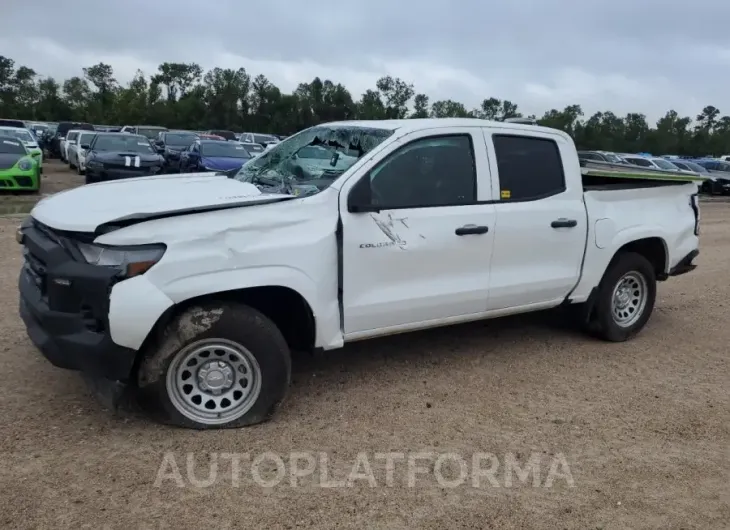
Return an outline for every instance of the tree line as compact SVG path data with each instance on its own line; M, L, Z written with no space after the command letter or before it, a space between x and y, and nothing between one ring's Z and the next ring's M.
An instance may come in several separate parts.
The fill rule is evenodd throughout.
M469 109L462 103L451 100L431 101L428 95L416 92L413 85L397 77L384 76L357 98L342 84L316 77L310 82L303 82L291 93L284 93L261 73L254 77L243 68L235 69L214 68L206 72L196 63L162 63L154 74L147 76L140 70L126 86L118 82L110 65L102 63L83 68L83 74L62 81L38 75L32 68L17 64L10 58L0 55L0 117L44 121L82 121L98 124L145 124L195 130L222 129L289 134L322 122L355 119L391 119L437 117L473 117L496 120L523 116L515 102L491 97L483 100L479 108ZM541 117L533 116L540 124L565 131L574 138L579 148L629 152L647 151L657 154L701 155L730 153L730 116L724 116L715 106L706 106L694 120L671 109L652 126L643 113L630 113L622 117L606 110L586 117L580 105L570 105L562 109L549 109Z

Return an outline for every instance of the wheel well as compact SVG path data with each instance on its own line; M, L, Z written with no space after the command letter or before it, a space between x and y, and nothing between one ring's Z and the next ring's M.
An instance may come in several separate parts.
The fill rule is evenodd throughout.
M158 320L146 339L140 351L146 351L149 344L159 337L166 327L175 317L194 305L198 305L208 302L223 301L241 303L256 309L272 320L282 333L291 350L296 351L310 351L314 349L316 334L315 319L311 308L306 300L297 292L290 288L278 286L263 286L211 293L186 300L169 308Z
M626 244L620 248L616 255L626 252L633 252L644 256L652 265L655 271L656 276L658 280L662 280L666 279L667 255L666 247L663 240L658 237L652 237L650 238L640 239Z

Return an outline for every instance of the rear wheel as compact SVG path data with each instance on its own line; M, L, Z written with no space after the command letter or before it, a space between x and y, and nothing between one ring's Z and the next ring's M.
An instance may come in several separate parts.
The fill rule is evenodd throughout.
M291 378L291 362L289 349L279 329L265 315L250 307L237 304L211 303L204 306L191 308L177 318L166 328L162 338L142 361L138 375L138 385L142 405L163 423L197 429L241 427L263 422L270 418L286 395Z
M605 340L616 342L625 341L639 332L645 325L650 317L654 307L656 296L656 275L652 264L642 255L630 252L618 254L609 266L600 284L594 313L590 323L590 329L597 335Z

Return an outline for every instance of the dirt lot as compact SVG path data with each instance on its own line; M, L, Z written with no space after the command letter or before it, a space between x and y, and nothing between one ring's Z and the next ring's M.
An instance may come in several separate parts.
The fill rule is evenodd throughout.
M546 315L473 324L364 343L324 357L297 359L291 395L274 421L253 428L231 431L195 432L161 427L130 411L114 416L92 399L78 374L54 368L30 345L17 314L16 280L21 258L13 237L17 219L1 218L0 301L7 310L1 331L0 410L4 411L0 439L0 526L11 528L335 528L677 528L730 528L730 281L730 204L703 204L702 252L696 272L660 285L656 311L643 334L627 344L605 344L558 326ZM456 488L445 485L432 458L419 461L425 469L410 488L407 461L416 452L455 453L467 463L469 478ZM289 454L294 450L317 455L315 472L291 486ZM512 456L523 468L533 454L542 462L537 486L514 475L511 486L504 470ZM472 454L490 452L499 465L493 483L485 479L474 488ZM342 487L321 487L323 471L331 480L345 480L354 464L367 477L362 459L371 466L375 485L362 478ZM230 459L220 453L246 453L252 458L273 451L256 470L241 456L239 484L232 479ZM384 462L377 453L403 452L406 462L396 460L390 487ZM272 487L262 487L258 478L276 483L276 458L283 458L285 478ZM212 486L194 482L209 475L209 461L219 462ZM63 185L75 176L49 173L48 181ZM458 466L444 466L445 480L458 478ZM550 466L557 461L561 473L549 487ZM193 476L186 467L187 453L193 454ZM319 461L319 452L326 452L329 463Z

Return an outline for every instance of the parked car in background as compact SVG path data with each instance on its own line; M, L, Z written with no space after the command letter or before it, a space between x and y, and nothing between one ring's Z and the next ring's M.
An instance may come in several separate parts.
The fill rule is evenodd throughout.
M71 130L84 130L93 131L95 130L92 124L83 122L60 122L48 147L50 157L56 156L62 159L62 161L66 162L65 155L65 146L66 134Z
M221 137L228 141L237 141L236 135L233 131L227 130L210 130L205 132L207 134Z
M578 151L579 160L580 159L598 161L616 164L624 164L626 163L621 157L616 154L612 152L598 151Z
M93 138L86 155L86 184L90 183L137 177L154 175L160 172L164 164L164 158L155 150L147 137L143 135L118 132L120 133L99 133Z
M95 125L95 129L100 132L120 132L122 128L122 126L114 125Z
M221 137L221 136L204 133L200 132L202 133L197 133L199 139L204 140L208 140L225 141L225 138Z
M704 182L701 188L702 192L710 194L726 194L730 193L730 162L726 162L718 159L697 159L692 162L703 167L709 172L709 180Z
M626 155L622 157L627 163L644 168L651 169L669 171L680 171L679 168L667 160L657 157L652 157L637 155Z
M157 138L154 142L156 149L163 157L165 162L163 168L163 172L178 172L180 169L180 158L181 152L188 148L194 142L199 138L196 133L185 131L165 131L159 133Z
M225 140L197 140L181 153L180 164L180 172L225 171L239 168L253 156L239 142L229 142Z
M94 137L96 136L97 132L87 131L80 131L75 142L69 146L68 153L69 167L76 170L79 175L83 175L85 171L86 153Z
M23 142L16 137L5 134L3 130L0 134L0 189L6 191L39 191L41 179L39 162L29 153Z
M152 141L156 139L159 133L168 130L166 127L157 126L139 125L133 125L129 126L124 126L119 132L142 135Z
M707 169L689 160L677 158L678 159L671 159L672 163L680 169L684 171L696 173L702 176L706 177L710 174Z
M280 142L279 138L273 135L268 134L248 133L242 133L240 140L243 143L257 143L265 147L266 145L271 144L276 144Z
M75 169L75 166L71 166L71 163L69 159L69 154L72 148L78 145L78 140L79 136L82 131L81 129L77 130L73 129L68 131L65 140L61 143L62 153L62 160L66 161L71 169Z
M38 141L43 134L49 129L48 125L44 123L31 123L28 128L34 135L37 141Z
M21 120L11 119L4 119L0 118L0 126L9 127L22 128L26 128L26 126L25 122Z
M255 143L248 143L240 142L249 153L253 157L254 157L263 152L264 152L265 148L261 144Z
M28 154L34 158L38 164L39 169L42 174L43 153L37 141L28 129L16 127L0 126L0 134L6 136L12 136L22 142L28 152Z
M350 153L346 150L341 150L334 151L330 148L318 145L310 145L300 149L286 161L286 170L296 177L299 181L307 181L316 180L329 177L340 174L355 163L358 157L356 153Z

